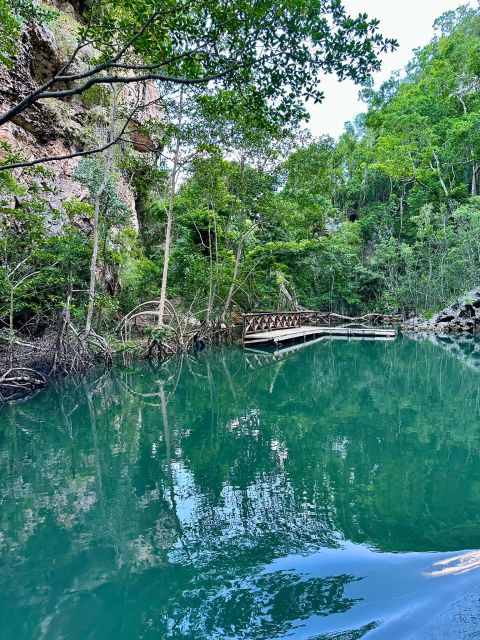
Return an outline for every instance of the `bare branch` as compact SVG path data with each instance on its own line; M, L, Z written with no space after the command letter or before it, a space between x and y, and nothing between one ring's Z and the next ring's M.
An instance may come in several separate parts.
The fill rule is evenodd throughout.
M129 84L156 80L162 82L183 85L194 85L203 84L223 78L233 73L246 64L237 63L231 67L215 74L194 78L190 78L174 77L156 73L149 73L137 76L122 76L108 75L92 78L86 82L79 86L71 89L43 92L37 96L37 100L51 98L62 98L80 94L84 92L91 87L98 84ZM0 125L4 121L0 119Z
M31 167L39 164L56 161L60 161L78 157L93 155L100 153L121 142L132 143L132 140L123 137L125 133L132 133L126 131L128 126L136 114L141 110L158 102L158 98L140 106L136 106L127 117L126 121L120 132L116 135L114 139L109 141L102 146L91 149L54 156L46 156L33 160L29 160L6 164L0 164L0 171L21 168ZM154 152L156 150L145 145L147 144L140 143L146 150Z
M80 157L88 155L92 155L103 152L120 141L128 141L119 134L115 139L100 147L83 151L75 152L68 154L53 156L46 156L33 160L1 165L0 166L0 171L5 170L30 167L40 164L49 162L65 160L77 157ZM122 135L126 131L122 130Z

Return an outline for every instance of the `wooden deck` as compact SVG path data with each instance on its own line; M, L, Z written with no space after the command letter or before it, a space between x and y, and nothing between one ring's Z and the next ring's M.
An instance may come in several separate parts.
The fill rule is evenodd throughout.
M248 333L244 335L244 340L245 346L256 344L272 344L277 345L283 342L291 341L309 337L332 336L354 338L376 338L391 339L395 338L397 333L395 329L385 329L374 327L341 327L319 326L301 326L301 327L277 329L269 331L264 331L253 333Z
M373 313L369 313L359 317L346 316L332 312L316 311L301 311L291 312L276 311L272 312L260 312L243 314L243 336L283 329L290 329L306 327L340 327L353 327L361 324L370 326L391 326L400 322L403 317Z

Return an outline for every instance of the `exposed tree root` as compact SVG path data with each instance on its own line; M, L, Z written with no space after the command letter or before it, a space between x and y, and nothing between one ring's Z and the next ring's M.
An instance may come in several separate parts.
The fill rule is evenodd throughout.
M124 343L132 340L132 332L138 327L137 323L146 323L151 334L148 344L143 354L146 359L165 359L175 354L201 350L207 346L213 345L232 340L234 336L233 330L220 321L200 323L191 313L191 309L185 313L180 313L170 301L165 300L165 312L163 316L163 324L158 325L160 300L149 300L137 306L124 316L116 328L116 332L120 334Z
M43 387L47 384L47 378L40 372L34 369L23 367L15 367L9 369L0 376L0 403L20 397L37 389Z
M11 365L11 342L4 348L0 348L0 404L20 397L45 386L50 380L76 373L82 373L96 364L102 363L106 366L110 366L113 359L110 347L105 339L92 330L87 335L80 333L67 317L63 315L57 332L48 332L39 339L29 342L15 339L12 361Z

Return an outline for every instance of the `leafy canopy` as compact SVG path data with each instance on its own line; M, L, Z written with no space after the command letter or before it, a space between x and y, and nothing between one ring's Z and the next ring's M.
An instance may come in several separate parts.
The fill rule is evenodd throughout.
M372 71L380 68L379 53L396 47L396 41L383 37L378 31L378 21L362 13L354 18L347 14L340 0L231 0L195 1L175 0L103 0L93 11L89 28L98 49L102 52L100 60L107 68L123 70L133 67L136 73L153 72L160 81L197 84L208 82L222 88L233 88L243 97L245 106L256 109L268 102L270 109L286 120L299 112L306 116L304 100L321 101L323 97L318 81L320 72L336 73L340 79L350 78L357 82L363 82ZM125 49L119 61L117 55Z

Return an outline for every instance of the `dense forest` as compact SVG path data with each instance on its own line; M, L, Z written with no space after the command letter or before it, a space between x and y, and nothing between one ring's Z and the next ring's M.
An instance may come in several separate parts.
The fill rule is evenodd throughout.
M4 107L0 183L0 312L5 337L35 335L54 325L68 310L68 320L87 335L92 329L109 340L124 315L145 301L159 301L158 327L162 327L175 312L207 323L227 323L246 310L314 309L356 314L369 311L431 314L459 293L479 284L480 270L480 11L465 6L437 18L433 41L417 51L408 66L375 90L369 75L397 43L378 34L378 23L364 15L351 19L338 2L262 2L256 15L248 3L194 3L164 2L163 30L154 29L155 38L147 37L152 18L145 3L124 2L73 5L64 2L48 6L0 0L0 63L10 84L1 92ZM318 69L357 81L366 107L336 141L328 136L313 138L305 128L305 101L323 99L317 80ZM19 46L35 46L39 24L52 35L50 44L63 56L82 57L59 69L41 68L22 103L11 99L22 73L17 62L26 56L9 34L31 33ZM69 189L61 191L62 162L69 162ZM18 134L20 128L36 138L32 146ZM68 125L72 109L76 109L75 127ZM59 152L54 137L63 139ZM134 48L123 62L127 46ZM50 135L35 128L50 127Z

